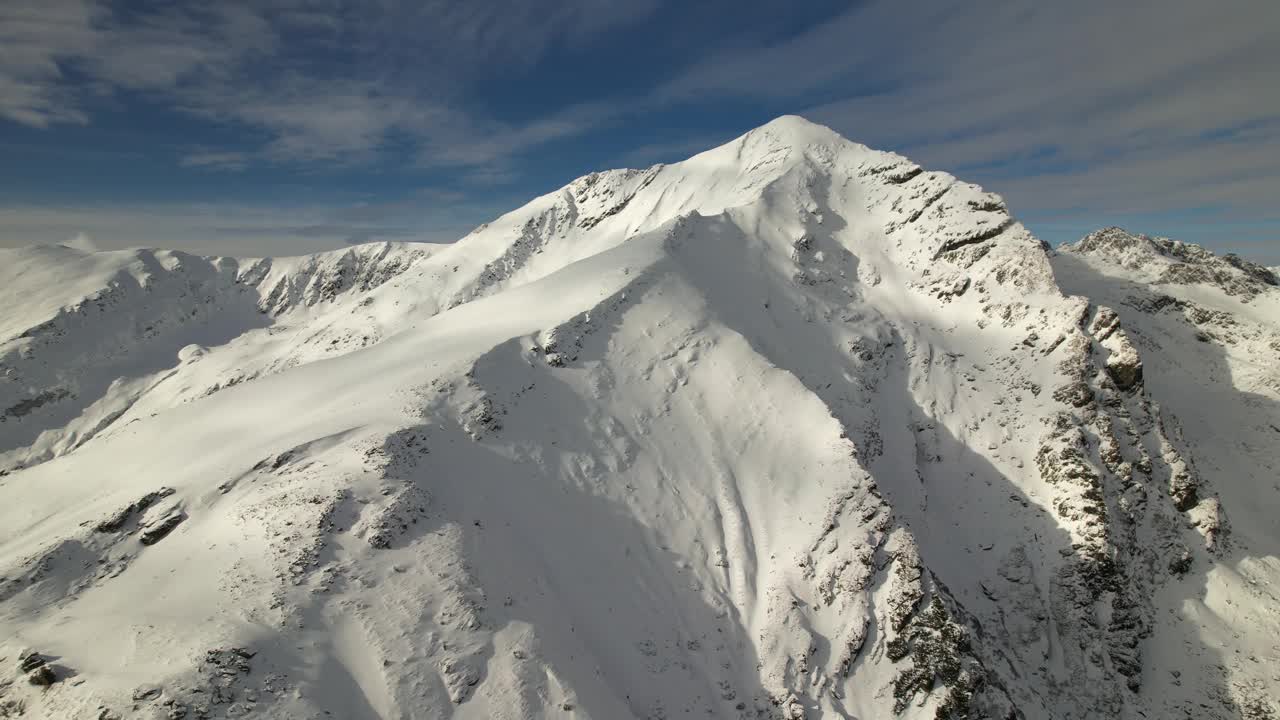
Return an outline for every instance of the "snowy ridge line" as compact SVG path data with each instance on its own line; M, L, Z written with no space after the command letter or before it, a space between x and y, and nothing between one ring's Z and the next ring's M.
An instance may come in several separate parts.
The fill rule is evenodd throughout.
M205 353L201 342L219 344L275 324L292 325L283 315L323 302L334 303L343 293L368 292L405 271L429 251L389 243L333 252L300 259L251 261L242 271L240 261L147 250L99 254L109 274L104 275L105 288L58 310L53 318L0 345L0 368L7 382L0 386L0 416L8 427L0 428L0 469L37 463L69 451L111 425L147 393L174 377L186 363ZM206 388L206 394L244 377L243 372ZM187 344L192 348L176 366L169 364ZM330 340L323 333L314 340Z
M0 357L0 666L0 716L61 717L642 718L1052 718L1264 718L1276 715L1280 530L1268 508L1280 455L1280 376L1270 359L1280 348L1280 292L1264 269L1185 244L1108 229L1053 252L1013 219L1000 196L789 116L677 164L591 174L495 219L453 245L376 244L298 258L241 261L35 248L6 252L14 332ZM16 337L97 292L112 298L92 320Z

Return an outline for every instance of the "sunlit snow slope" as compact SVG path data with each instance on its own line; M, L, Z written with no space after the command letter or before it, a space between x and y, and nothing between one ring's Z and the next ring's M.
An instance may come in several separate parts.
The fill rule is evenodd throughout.
M60 246L0 251L0 616L0 717L527 718L1273 718L1280 692L1280 477L1280 293L1272 271L1192 246L1108 229L1054 253L1010 217L1000 197L789 116L679 164L588 175L448 245L378 244L295 259L239 260L148 250L91 253Z

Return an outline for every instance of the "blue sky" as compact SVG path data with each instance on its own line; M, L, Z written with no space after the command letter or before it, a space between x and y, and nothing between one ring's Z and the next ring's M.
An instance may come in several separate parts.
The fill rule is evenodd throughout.
M418 0L226 0L216 3L91 0L3 0L0 4L0 246L63 241L84 232L100 247L151 245L225 254L291 254L380 239L454 240L470 228L591 170L677 160L730 139L783 113L799 113L873 147L893 150L1001 193L1033 232L1055 244L1108 224L1180 238L1280 265L1280 3L1268 0L1030 3L1020 0L813 2L614 0Z

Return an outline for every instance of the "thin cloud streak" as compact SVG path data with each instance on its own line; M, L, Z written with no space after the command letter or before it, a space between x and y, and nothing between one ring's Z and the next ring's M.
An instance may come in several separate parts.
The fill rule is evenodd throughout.
M226 203L180 203L99 207L83 205L65 205L0 207L0 247L63 243L80 234L90 235L101 249L148 247L180 249L200 254L248 257L297 255L374 241L452 242L509 207L510 200L503 198L490 205L461 202L451 193L428 190L397 201L348 204L279 206Z
M705 147L700 141L673 140L661 120L744 107L759 113L737 127L699 127L694 132L710 146L774 115L797 111L867 145L900 151L926 166L948 170L1005 195L1015 211L1035 218L1049 213L1142 214L1210 206L1237 220L1269 213L1280 190L1280 44L1273 41L1280 5L1266 0L1234 0L1214 5L1191 0L1083 1L1070 6L1009 0L943 0L909 8L889 0L862 1L773 43L713 42L646 84L612 83L625 75L629 31L675 6L658 1L574 0L549 5L500 0L467 3L333 0L322 7L308 0L124 7L113 0L13 0L0 6L0 119L45 129L94 123L104 102L138 98L224 130L237 144L225 147L199 139L172 160L192 172L243 172L255 168L346 171L352 167L442 177L465 196L519 185L534 161L570 144L611 134L610 162L630 165L678 159ZM527 102L516 112L500 112L483 94L490 81L531 78L546 58L585 49L599 53L617 72L585 73L568 102Z
M242 171L248 167L248 158L244 153L232 151L228 152L197 152L184 156L180 161L180 165L187 167L206 168L231 171Z
M471 3L337 2L331 14L317 14L302 0L172 7L127 15L100 0L18 1L0 8L0 117L35 127L90 122L92 100L119 92L142 92L180 111L260 129L271 137L256 153L271 162L368 162L397 135L413 138L447 166L484 165L529 146L581 132L585 126L552 119L515 128L462 109L457 83L494 71L521 73L557 44L578 44L609 28L642 19L656 7L656 2L577 0L546 9L528 3L486 0Z

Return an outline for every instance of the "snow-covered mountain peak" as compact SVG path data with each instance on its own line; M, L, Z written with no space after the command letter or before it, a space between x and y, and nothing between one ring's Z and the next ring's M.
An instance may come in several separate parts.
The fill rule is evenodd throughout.
M714 153L731 154L740 162L749 167L766 160L778 151L793 152L798 159L807 150L813 150L820 154L829 156L845 148L857 148L869 153L874 152L844 138L829 128L795 115L784 115L747 132L724 146L708 151Z
M811 121L799 115L787 114L778 117L746 133L743 137L749 137L765 135L780 138L784 145L801 146L826 143L833 144L849 142L829 127Z
M1120 272L1136 275L1156 284L1200 284L1215 287L1230 295L1237 295L1249 298L1280 284L1280 280L1272 270L1233 254L1218 255L1199 245L1162 237L1131 233L1119 227L1108 227L1090 234L1073 244L1065 245L1063 250L1092 258L1116 266Z
M1150 260L1269 285L1243 264L1116 233L1052 253L1015 221L999 196L787 116L681 163L593 173L517 208L450 245L372 244L296 258L230 259L151 251L83 253L63 247L0 251L0 297L10 308L0 335L0 653L20 683L0 676L0 717L21 707L30 717L669 718L1019 718L1264 717L1275 709L1279 632L1268 589L1280 581L1280 531L1269 501L1280 422L1280 378L1275 367L1279 291L1232 295L1146 275Z
M795 116L784 116L721 146L675 164L591 173L480 228L457 244L459 297L473 297L546 275L563 266L688 216L723 217L770 242L752 251L786 258L807 247L820 248L823 237L849 229L878 259L871 266L892 265L917 274L916 281L934 284L958 283L946 265L930 270L939 259L966 268L994 250L1006 265L1028 265L1016 275L1048 277L1042 246L1014 221L1000 197L943 173L927 172L908 159L848 141L829 129Z

